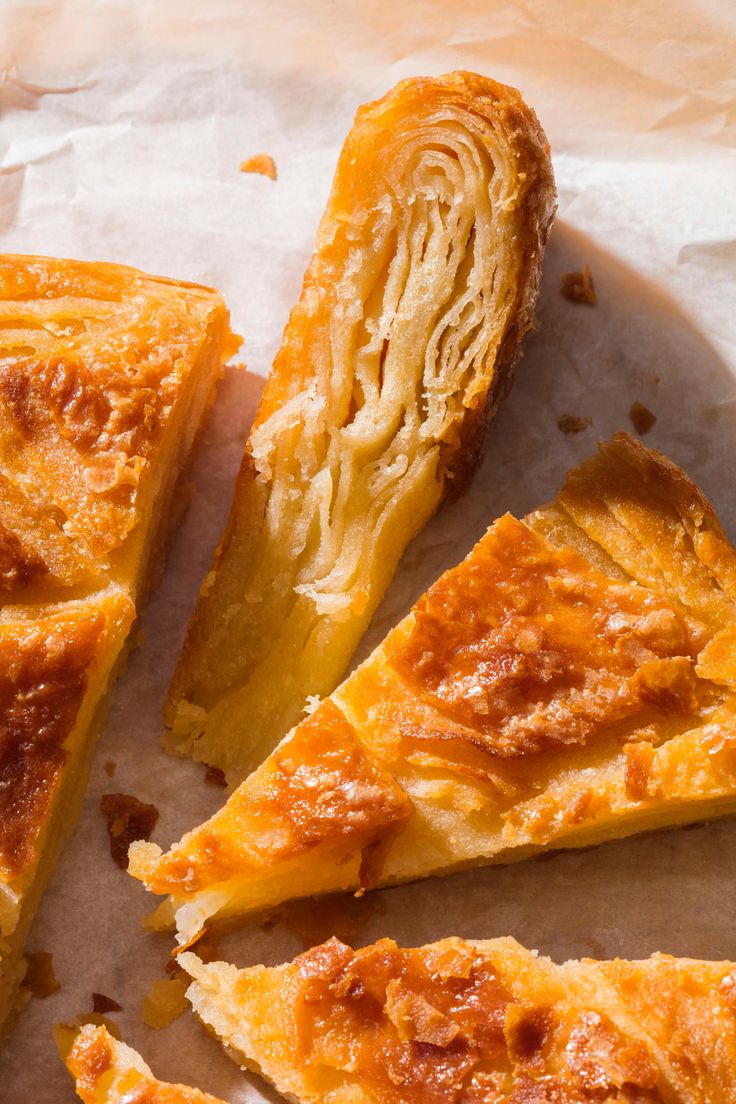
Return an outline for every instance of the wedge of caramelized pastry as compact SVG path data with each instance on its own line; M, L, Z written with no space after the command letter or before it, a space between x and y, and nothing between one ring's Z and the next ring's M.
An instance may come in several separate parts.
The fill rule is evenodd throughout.
M210 918L265 910L289 898L403 881L467 865L516 860L545 849L591 844L645 829L693 821L736 810L736 555L703 495L671 461L621 434L569 475L556 501L521 521L506 514L493 525L464 562L441 577L368 659L290 735L210 820L185 836L165 855L153 844L132 844L129 870L156 894L168 894L153 923L176 923L180 943L191 941Z
M554 186L546 142L537 119L514 90L467 72L439 78L406 80L381 100L362 108L345 143L300 300L291 315L243 459L230 519L203 587L167 703L168 747L224 770L230 783L238 783L300 718L310 697L326 695L337 685L406 547L448 492L460 492L475 468L485 425L508 386L523 334L531 324L545 239L554 208Z
M112 1037L105 1027L88 1024L79 1031L66 1058L67 1067L75 1079L77 1094L85 1104L224 1104L221 1100L199 1090L182 1085L158 1082L138 1053Z
M0 1027L12 1010L24 968L22 953L27 930L60 848L75 822L105 695L166 532L174 488L226 355L233 349L225 306L215 291L147 276L129 268L35 257L1 256L0 261Z
M736 1098L736 963L678 959L658 954L645 961L572 961L560 966L506 938L474 943L452 938L416 949L403 949L387 938L355 952L334 938L280 967L239 970L225 963L204 964L190 951L179 960L196 980L187 993L200 1019L226 1044L233 1059L261 1074L291 1101L306 1104L577 1104L718 1104Z

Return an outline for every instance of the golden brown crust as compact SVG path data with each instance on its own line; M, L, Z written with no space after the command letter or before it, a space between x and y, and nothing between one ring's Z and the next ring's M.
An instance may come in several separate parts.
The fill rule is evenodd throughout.
M736 557L710 502L692 480L669 459L626 434L621 433L599 446L598 454L569 473L558 499L560 506L593 541L616 558L628 574L642 584L673 590L681 602L715 625L732 619L736 589Z
M132 845L130 871L156 893L170 894L180 942L190 941L209 917L257 911L294 897L358 887L367 846L373 840L372 883L384 884L476 863L522 858L534 850L592 842L736 809L736 707L733 647L736 604L731 596L736 554L723 535L710 505L679 468L624 435L602 445L599 455L570 473L556 502L521 522L507 516L497 521L464 562L441 578L362 666L320 706L315 718L333 710L361 746L360 771L371 761L383 779L378 793L369 792L372 809L359 840L324 821L307 860L283 825L283 811L263 787L285 756L306 759L315 778L333 768L314 719L303 721L211 820L188 834L164 856L154 845ZM346 756L340 791L347 794L354 768ZM242 839L258 839L258 865ZM172 920L170 906L159 921Z
M220 1100L199 1090L182 1085L166 1083L157 1080L137 1054L114 1039L104 1027L89 1024L83 1027L77 1035L66 1059L67 1068L75 1079L77 1094L85 1104L224 1104Z
M10 880L32 864L36 857L36 841L45 821L67 758L64 744L75 724L88 681L88 672L105 631L105 617L94 611L86 617L60 615L47 621L0 626L0 878Z
M435 711L463 729L460 736L490 755L514 758L565 745L587 743L605 726L646 712L648 721L669 714L689 715L698 710L693 662L708 635L704 627L661 595L609 579L572 551L554 549L524 524L507 515L494 524L467 561L441 579L416 603L410 635L388 641L385 651L391 668ZM416 738L432 736L419 726Z
M268 753L301 713L309 696L328 694L339 680L406 546L447 494L461 493L477 464L485 427L506 389L537 298L542 254L556 199L548 149L540 124L517 91L467 72L403 81L380 100L360 109L343 148L299 302L292 312L264 392L238 480L231 517L200 595L170 692L167 713L172 748L219 767L236 783ZM298 656L284 679L282 655Z
M559 967L508 939L471 943L452 938L420 948L404 950L388 939L356 951L333 939L280 967L237 970L223 963L203 964L190 952L181 961L196 980L188 995L198 1016L230 1047L234 1058L254 1068L298 1104L315 1104L327 1096L335 1104L557 1104L720 1104L736 1087L736 1014L732 992L735 964L677 960L661 954L642 962L571 962Z
M294 739L281 745L223 809L197 844L199 862L195 868L187 855L175 856L170 863L164 862L157 874L162 886L176 885L187 894L227 877L230 870L248 868L254 870L303 858L323 846L364 850L364 868L376 850L391 840L411 814L411 803L398 785L369 757L351 725L337 707L327 700L299 728Z

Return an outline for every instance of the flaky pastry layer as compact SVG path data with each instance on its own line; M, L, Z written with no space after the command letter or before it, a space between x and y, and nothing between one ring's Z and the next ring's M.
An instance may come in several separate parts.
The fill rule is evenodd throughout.
M444 495L461 491L476 465L485 426L507 388L522 337L531 325L545 240L554 209L554 184L545 137L535 116L516 91L469 72L437 78L404 80L381 100L361 108L344 145L299 302L292 313L270 375L242 463L230 519L202 590L170 692L166 718L172 729L167 747L224 769L230 783L238 783L299 719L310 696L328 694L339 681L409 541L433 514Z
M213 918L256 913L294 897L395 883L474 864L515 860L545 849L582 845L736 810L736 681L734 664L736 556L703 494L667 459L622 433L601 446L598 454L571 472L555 502L520 521L508 515L496 521L463 563L443 575L367 660L278 746L214 816L164 853L154 844L136 843L130 849L130 869L153 893L169 895L152 923L176 926L180 943L188 943Z
M256 1071L296 1104L638 1104L722 1104L736 1093L736 964L729 962L703 962L658 954L644 961L572 961L560 966L508 939L472 942L451 938L417 949L403 949L387 938L356 952L334 938L280 967L239 969L225 963L204 964L189 951L178 959L195 980L187 993L195 1011L237 1062Z

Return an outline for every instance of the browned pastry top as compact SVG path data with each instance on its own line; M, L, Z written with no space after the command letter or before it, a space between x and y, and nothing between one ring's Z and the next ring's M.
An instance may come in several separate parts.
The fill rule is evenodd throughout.
M651 719L670 714L691 715L697 711L697 683L693 662L711 633L666 596L605 576L572 550L553 548L522 522L508 515L497 521L463 564L436 583L415 607L413 625L407 641L388 642L389 663L414 690L443 716L463 727L462 737L493 756L518 757L559 746L587 743L599 729L626 718ZM425 736L420 726L405 738Z
M38 619L0 623L0 879L10 881L35 863L38 841L54 799L68 755L65 744L77 725L79 711L91 675L111 635L124 631L132 619L132 606L126 598L118 596L96 602L73 602Z
M166 877L188 894L239 868L265 869L277 854L280 861L296 860L322 845L363 849L364 875L369 881L374 861L411 814L411 803L401 788L368 755L345 716L328 700L300 725L296 738L281 745L259 771L255 787L240 790L219 814L222 820L208 830L200 846L203 863L195 868L187 856L176 857L167 868Z
M658 1072L643 1044L625 1037L607 1016L579 1009L571 1016L549 1001L551 995L540 985L539 1001L528 991L523 1004L517 1001L491 958L458 939L418 949L403 949L387 938L356 952L334 939L301 955L288 972L289 995L293 1003L296 1061L311 1071L355 1068L363 1090L382 1104L446 1104L450 1101L466 1104L591 1104L615 1100L621 1104L665 1104L657 1089ZM626 1086L625 1095L610 1095Z
M127 267L47 258L5 255L0 258L0 599L15 600L29 582L45 575L68 586L99 570L97 559L119 547L138 522L138 502L184 379L208 334L209 317L221 300L212 290L150 277Z
M77 1092L84 1104L224 1104L221 1100L189 1086L161 1082L154 1078L136 1055L114 1039L105 1027L88 1025L78 1034L66 1059L68 1068L76 1080Z
M694 961L657 954L643 961L573 961L559 965L507 938L473 942L453 937L409 950L386 938L356 951L334 938L281 966L238 969L226 962L203 963L191 952L179 959L195 980L188 995L197 1014L234 1053L235 1058L261 1073L282 1093L300 1104L317 1104L327 1098L335 1104L673 1104L726 1104L736 1091L736 966L731 962Z

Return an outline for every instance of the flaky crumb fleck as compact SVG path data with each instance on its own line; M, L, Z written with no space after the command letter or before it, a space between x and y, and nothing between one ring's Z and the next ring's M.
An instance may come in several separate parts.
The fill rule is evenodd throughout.
M93 1012L97 1014L102 1014L110 1012L118 1012L122 1011L122 1007L118 1002L102 993L92 992L92 1002Z
M275 163L272 157L266 153L259 153L248 158L240 163L240 171L246 173L253 173L263 175L275 181L277 178L277 172Z
M305 701L304 709L303 711L305 716L310 716L317 708L321 700L318 695L308 695Z
M629 417L637 433L643 436L651 429L656 422L657 418L649 409L637 400L632 405L629 412Z
M54 973L53 964L53 955L49 952L37 952L25 954L27 969L22 984L25 989L29 990L32 996L38 999L45 999L59 990L61 986Z
M581 432L588 428L592 423L592 418L585 416L580 416L569 414L565 414L557 418L557 424L560 431L567 435L576 434Z
M204 776L204 780L206 784L224 787L228 784L224 773L222 769L214 766L208 766Z
M185 994L190 982L188 976L182 974L171 978L158 979L154 981L143 1003L142 1017L145 1024L154 1029L162 1029L168 1027L187 1007Z
M565 274L562 279L561 292L562 296L572 302L593 305L597 304L597 298L589 265L585 265L582 270Z
M112 760L108 760L105 764L104 768L106 773L109 777L113 777L116 771L117 763Z
M101 799L100 808L107 821L111 855L116 864L123 870L127 867L128 848L132 842L139 840L148 840L159 818L158 809L153 805L144 803L130 795L117 793L104 795Z

